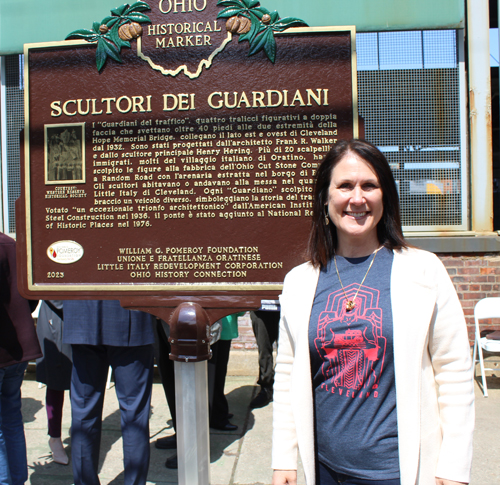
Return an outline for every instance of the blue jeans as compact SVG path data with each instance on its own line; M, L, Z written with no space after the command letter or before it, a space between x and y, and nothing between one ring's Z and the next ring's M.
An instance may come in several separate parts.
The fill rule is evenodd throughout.
M26 446L22 416L21 411L21 387L25 371L27 367L27 361L2 368L0 368L0 485L20 485L25 483L28 479Z

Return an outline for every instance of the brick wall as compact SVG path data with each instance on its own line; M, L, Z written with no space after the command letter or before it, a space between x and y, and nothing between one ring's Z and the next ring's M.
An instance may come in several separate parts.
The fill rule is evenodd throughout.
M462 304L466 318L469 336L472 345L474 341L474 306L482 298L500 296L500 255L496 254L484 254L462 255L444 254L438 255L446 267L455 287ZM239 338L233 340L232 348L239 350L252 350L257 348L250 320L248 313L239 319ZM481 329L489 330L500 329L500 319L492 320L481 325Z
M454 255L438 255L446 267L455 287L463 307L467 323L469 338L472 345L474 341L474 306L481 299L487 297L500 297L500 255L494 254ZM500 320L495 319L481 324L481 329L500 329Z
M232 344L232 349L237 350L252 350L257 349L257 345L255 339L249 314L248 311L245 315L238 318L238 326L239 336L237 339L233 339Z

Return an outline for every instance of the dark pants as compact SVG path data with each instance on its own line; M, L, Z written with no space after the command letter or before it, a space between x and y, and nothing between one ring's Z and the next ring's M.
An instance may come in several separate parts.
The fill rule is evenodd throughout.
M229 356L231 345L231 340L220 340L211 346L212 352L212 357L208 362L208 380L209 394L210 416L210 424L216 426L223 426L229 422L228 417L229 409L227 400L224 392Z
M82 345L73 345L73 368L71 385L72 429L71 442L73 470L75 485L96 485L100 483L98 476L98 468L102 423L102 412L108 368L110 364L114 372L116 393L118 398L121 415L121 426L123 438L124 472L124 485L140 485L146 483L150 457L149 434L149 421L153 368L153 345L125 347Z
M376 480L371 480L361 479L338 473L332 470L318 461L318 477L316 481L316 485L400 485L400 479Z
M257 383L263 388L271 391L274 383L273 345L278 340L280 313L279 311L256 311L250 313L253 329L257 342L259 358L259 378Z
M57 390L47 387L46 392L46 408L48 423L48 433L51 438L61 438L63 409L65 390Z

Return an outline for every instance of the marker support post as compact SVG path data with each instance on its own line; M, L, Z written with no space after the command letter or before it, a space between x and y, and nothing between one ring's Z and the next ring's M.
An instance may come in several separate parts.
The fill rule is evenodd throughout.
M170 334L169 341L171 345L170 359L175 361L176 411L178 471L179 485L210 485L210 461L207 372L207 360L211 357L209 329L210 325L209 318L206 312L198 303L184 302L177 307L172 315L170 322Z

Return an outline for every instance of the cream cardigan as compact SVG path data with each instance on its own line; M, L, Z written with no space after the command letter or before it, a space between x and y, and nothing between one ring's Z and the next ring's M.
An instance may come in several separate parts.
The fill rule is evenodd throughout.
M452 283L444 266L434 254L415 249L395 251L391 277L391 296L394 336L394 351L401 485L435 485L435 477L464 482L469 482L472 455L472 438L474 426L474 395L470 351L463 311ZM286 276L281 300L281 320L274 390L273 437L272 468L282 470L295 470L297 466L297 448L300 453L307 485L315 485L313 414L312 388L308 336L309 320L319 275L319 271L307 263L295 268Z

